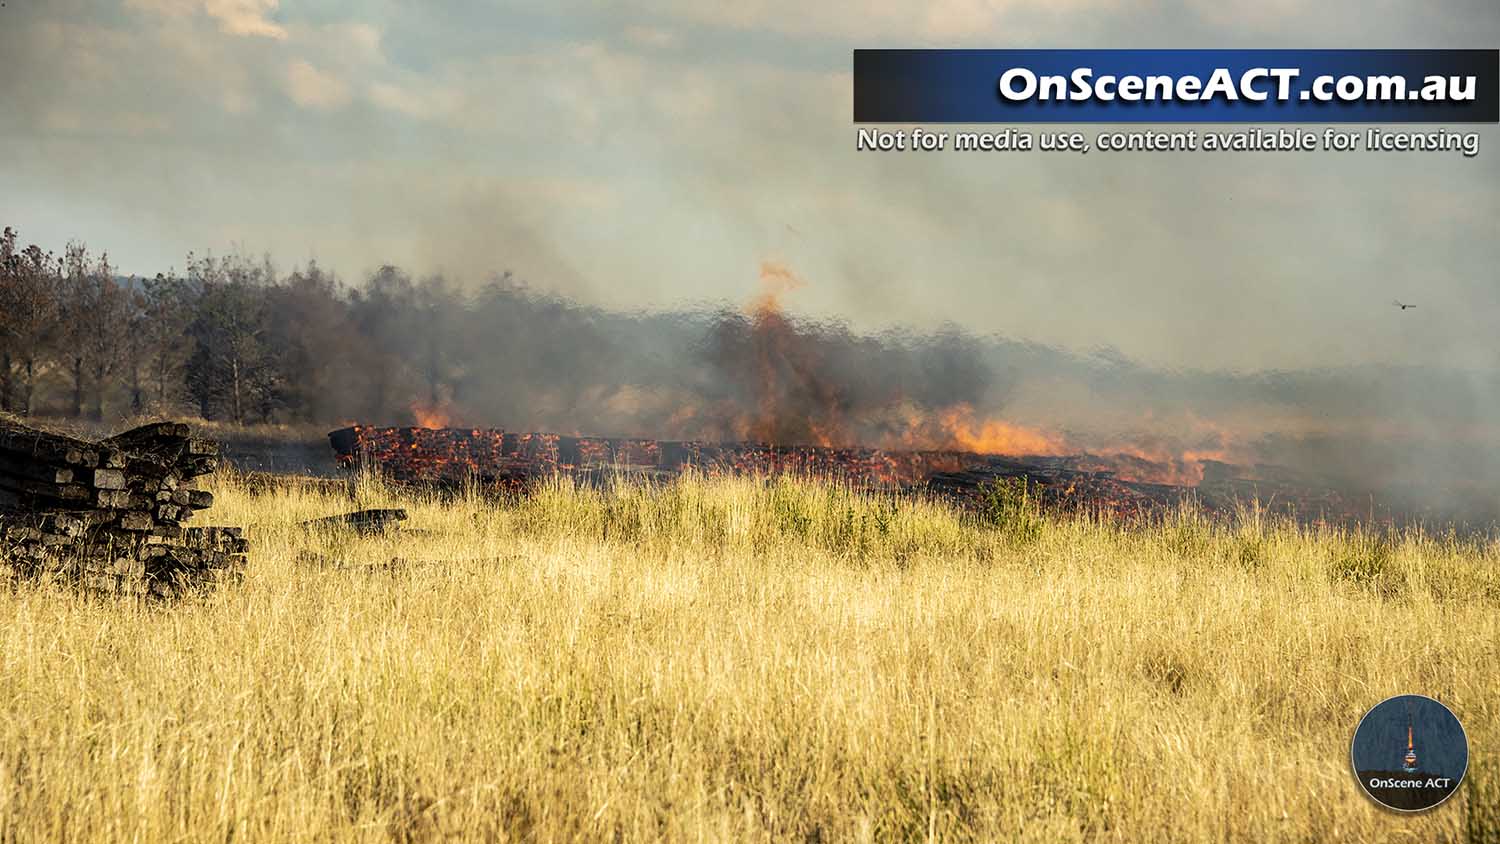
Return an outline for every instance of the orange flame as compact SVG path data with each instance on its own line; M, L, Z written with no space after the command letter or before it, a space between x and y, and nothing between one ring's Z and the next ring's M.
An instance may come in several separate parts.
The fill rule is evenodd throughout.
M759 291L743 305L744 323L732 323L729 335L739 390L713 400L695 400L691 394L657 394L626 386L598 393L589 403L607 420L667 416L654 430L639 430L638 436L662 435L685 439L758 441L781 445L856 446L923 451L960 452L1000 456L1061 458L1072 468L1110 473L1122 480L1193 486L1202 483L1206 459L1234 463L1231 432L1200 419L1174 420L1170 429L1182 434L1176 439L1113 437L1060 432L984 414L965 401L939 406L914 402L894 385L886 393L853 387L837 377L836 364L816 330L783 311L783 297L807 284L786 265L768 261L759 266ZM416 426L431 429L453 427L456 415L450 394L436 394L409 405Z
M453 422L451 410L443 401L436 405L418 400L410 404L410 410L413 416L415 426L421 428L438 429L451 427Z
M924 450L946 450L1010 456L1079 456L1079 466L1112 473L1124 480L1196 486L1203 478L1203 460L1228 460L1227 450L1216 448L1191 450L1180 446L1144 446L1135 442L1080 442L1063 434L1003 419L981 416L970 403L958 403L935 409L917 407L898 397L891 405L867 409L861 418L851 418L840 383L828 376L816 344L806 342L800 326L782 310L784 295L807 285L785 264L762 262L759 274L760 291L747 305L754 358L752 368L755 409L734 418L734 434L753 440L835 446L866 445ZM1195 439L1215 446L1230 440L1224 431L1206 430L1199 419ZM688 418L692 415L674 414L674 419Z
M1061 436L1040 430L995 419L978 419L971 405L959 404L939 412L939 425L949 442L945 447L984 454L1053 456L1068 453L1067 443Z
M734 423L742 437L765 442L799 442L828 446L852 444L840 400L838 385L827 378L815 348L804 342L797 325L783 312L780 299L785 294L806 284L784 265L764 261L760 268L761 291L748 305L754 363L755 411Z
M753 317L775 312L777 315L781 311L780 298L791 291L807 286L805 282L784 265L773 262L766 261L761 263L759 279L762 290L751 302L748 311Z

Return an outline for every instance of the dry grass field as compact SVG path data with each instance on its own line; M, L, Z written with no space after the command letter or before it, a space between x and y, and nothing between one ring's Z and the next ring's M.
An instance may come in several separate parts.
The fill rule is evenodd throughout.
M245 582L171 606L139 605L79 597L59 586L24 584L0 592L0 841L640 841L1500 841L1500 546L1417 535L1386 539L1257 522L1215 527L1188 513L1159 526L1127 528L999 505L986 520L925 503L867 497L812 482L690 479L659 490L627 486L605 493L554 486L523 502L411 500L366 484L357 505L408 507L406 530L384 538L306 534L296 522L352 509L347 498L293 489L255 494L231 478L220 478L211 523L246 525L254 544ZM1466 724L1475 757L1459 795L1419 817L1386 813L1363 798L1348 768L1349 737L1363 711L1389 694L1421 691L1448 703Z

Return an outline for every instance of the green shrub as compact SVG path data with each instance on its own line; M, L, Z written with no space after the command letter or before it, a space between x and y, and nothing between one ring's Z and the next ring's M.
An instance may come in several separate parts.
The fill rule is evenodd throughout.
M979 518L982 523L998 530L1013 540L1024 542L1032 541L1039 536L1043 522L1039 501L1032 495L1025 478L1005 478L986 483L980 487L981 501L979 508Z

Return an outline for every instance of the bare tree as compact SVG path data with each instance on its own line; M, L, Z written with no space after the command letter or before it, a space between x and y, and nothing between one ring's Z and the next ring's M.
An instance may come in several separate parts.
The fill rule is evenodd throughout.
M13 383L13 338L9 323L12 318L12 301L19 271L19 256L16 249L16 234L13 229L7 226L0 235L0 411L8 412L12 409Z
M189 330L195 348L187 363L187 387L203 418L217 418L222 414L242 425L253 408L266 416L269 404L264 393L277 387L274 372L267 369L272 358L264 342L266 332L264 270L236 258L215 261L212 257L197 259L189 258L189 278L198 298Z
M0 237L0 408L24 415L32 413L37 381L41 376L59 333L57 288L60 280L60 269L54 256L33 245L21 250L16 249L16 232L8 226Z
M84 301L87 285L87 251L82 244L71 242L66 245L63 259L65 276L59 304L59 313L62 323L61 340L58 357L71 383L71 417L82 417L85 389L85 359L80 324L83 320Z
M150 404L159 409L169 407L180 398L187 357L193 345L186 332L192 320L195 298L187 283L173 272L142 281L140 292L140 326L134 333L136 364L142 384L143 404Z
M148 352L147 337L149 321L146 309L147 302L142 282L132 276L126 287L128 320L125 344L125 364L127 371L131 413L138 415L145 409L147 388L144 379L144 370Z
M66 275L62 305L64 337L62 356L70 382L72 396L71 413L75 418L83 416L87 402L89 415L96 420L102 420L106 395L126 360L126 350L130 321L128 292L114 279L114 269L109 263L107 253L91 261L85 245L74 243L68 245L65 256Z

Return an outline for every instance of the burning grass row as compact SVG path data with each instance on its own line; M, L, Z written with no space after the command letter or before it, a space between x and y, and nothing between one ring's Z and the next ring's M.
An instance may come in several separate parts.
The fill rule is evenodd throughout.
M908 450L744 442L711 442L571 436L548 433L518 433L495 429L440 429L356 425L328 434L338 464L343 468L370 467L397 483L454 487L470 483L513 490L532 488L538 481L559 474L590 482L620 475L665 479L684 473L818 477L859 487L931 494L968 509L989 507L995 489L1018 485L1048 509L1100 512L1126 518L1160 515L1190 503L1207 512L1227 514L1247 503L1309 521L1357 522L1367 514L1353 512L1337 491L1318 483L1272 477L1263 466L1247 478L1239 467L1205 460L1203 484L1190 486L1121 479L1102 458L1090 455L1056 457L991 455L957 451Z

